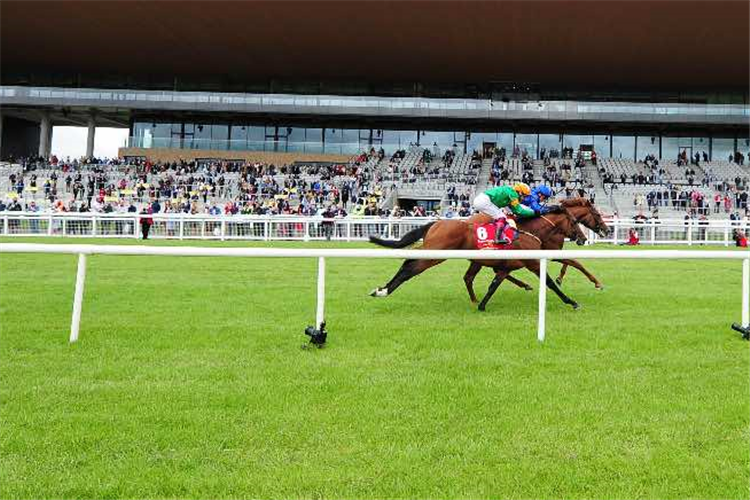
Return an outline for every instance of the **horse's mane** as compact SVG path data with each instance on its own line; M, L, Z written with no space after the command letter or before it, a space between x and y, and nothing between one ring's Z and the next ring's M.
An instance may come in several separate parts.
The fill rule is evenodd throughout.
M588 207L592 206L591 202L589 199L582 197L572 198L566 199L561 201L561 205L567 208L583 206L584 207Z

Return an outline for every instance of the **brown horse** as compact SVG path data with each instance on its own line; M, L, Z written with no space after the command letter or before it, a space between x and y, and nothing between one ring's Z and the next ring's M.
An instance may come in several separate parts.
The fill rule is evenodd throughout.
M407 233L399 240L385 240L371 235L370 241L378 245L390 248L404 248L424 238L423 249L455 249L470 250L475 248L474 224L467 221L453 220L441 220L426 224ZM586 238L575 219L567 209L561 208L558 213L549 214L542 218L530 219L525 224L525 229L519 232L519 237L513 244L513 249L540 249L542 245L542 237L547 238L554 232L574 240L580 245L584 245ZM391 280L383 287L379 287L371 292L371 296L384 297L393 293L400 285L430 268L443 262L445 259L407 259ZM503 269L507 268L518 269L524 266L539 276L539 260L522 260L504 261ZM564 294L550 277L546 275L546 283L564 302L576 308L578 304ZM497 260L477 260L480 266L492 266L497 264Z
M609 229L598 211L587 198L574 198L562 201L561 205L567 209L579 223L603 237L608 235ZM597 289L602 289L603 287L596 277L586 269L578 261L570 259L554 260L563 263L563 267L556 281L558 285L562 283L562 279L568 266L572 266L587 276ZM464 281L471 301L476 304L477 300L473 287L473 281L482 267L478 262L472 261L464 276ZM552 232L550 239L542 239L543 243L542 248L546 250L557 250L563 247L564 239L559 232ZM506 276L507 280L524 289L531 290L530 286L524 282L511 276ZM489 217L483 214L477 214L470 218L468 222L483 223L488 221ZM502 266L505 261L495 261L490 267ZM528 219L520 222L519 227L525 230Z

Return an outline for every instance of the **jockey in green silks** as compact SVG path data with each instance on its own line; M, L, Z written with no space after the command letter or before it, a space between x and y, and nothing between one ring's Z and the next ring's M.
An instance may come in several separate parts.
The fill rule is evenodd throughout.
M503 209L507 209L514 214L520 217L532 217L536 215L534 211L521 203L522 198L530 194L530 187L524 183L517 183L513 186L498 186L490 189L476 196L473 203L473 208L477 211L491 216L497 223L494 242L498 244L511 245L516 227L513 219L508 219ZM508 231L509 225L512 230Z

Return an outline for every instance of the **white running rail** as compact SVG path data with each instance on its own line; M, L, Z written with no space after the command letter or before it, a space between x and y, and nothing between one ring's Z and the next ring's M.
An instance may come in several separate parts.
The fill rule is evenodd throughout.
M0 211L0 236L20 237L33 236L50 236L80 238L142 238L141 222L145 217L153 220L149 235L151 239L255 240L260 241L287 240L309 241L329 239L339 241L366 241L372 235L396 240L410 230L438 219L407 217L401 218L353 217L326 219L319 217L285 216L256 216L248 215L216 216L204 214L160 214L148 215L125 213L40 213ZM627 241L630 228L635 229L639 236L641 245L659 245L664 244L730 246L734 244L733 234L735 229L750 233L750 221L712 220L707 221L670 219L636 222L631 219L604 219L612 230L608 237L603 238L590 231L586 232L589 243L606 243L619 244Z
M168 256L280 258L318 258L318 270L316 324L318 328L324 322L325 300L325 258L341 258L438 259L476 259L489 260L540 259L541 270L546 270L548 259L714 259L743 260L742 297L741 307L743 328L750 326L750 250L713 250L703 251L681 250L511 250L507 251L485 250L402 250L364 249L244 248L219 248L215 247L102 245L8 243L0 243L0 253L40 253L75 254L79 256L70 335L70 343L78 340L86 267L86 256L91 254L106 255L145 255ZM540 342L545 339L546 307L546 287L539 286L539 316L537 337Z

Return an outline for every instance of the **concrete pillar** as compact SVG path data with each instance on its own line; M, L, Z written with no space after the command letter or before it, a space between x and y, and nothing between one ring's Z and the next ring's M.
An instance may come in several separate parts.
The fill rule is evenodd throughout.
M94 152L95 130L96 126L94 117L90 116L88 119L88 132L87 136L86 157L90 158L94 156Z
M51 143L52 127L49 112L42 115L40 126L39 146L38 155L46 159L50 156Z

